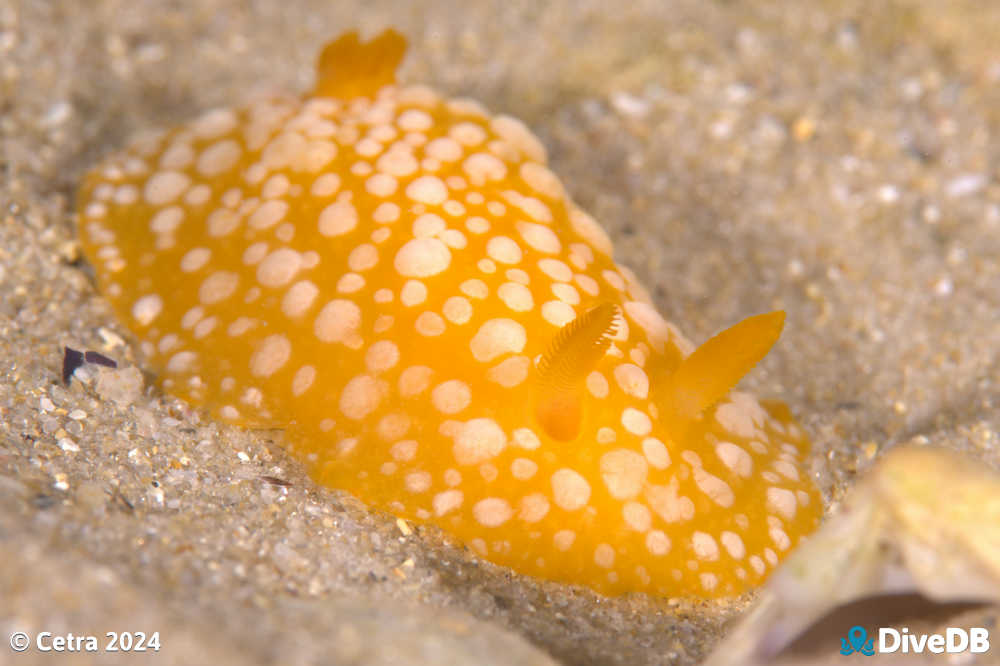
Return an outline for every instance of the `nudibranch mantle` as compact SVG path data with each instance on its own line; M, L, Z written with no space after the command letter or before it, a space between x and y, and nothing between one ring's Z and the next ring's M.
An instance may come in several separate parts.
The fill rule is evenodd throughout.
M730 390L778 339L783 313L753 316L697 348L660 316L630 270L614 263L611 240L594 220L574 204L547 165L543 144L518 119L489 115L476 101L443 98L426 87L394 83L406 41L391 29L365 44L352 32L327 45L319 59L316 89L302 97L268 97L240 109L217 109L171 131L146 134L90 172L79 191L80 236L103 292L136 336L163 389L233 424L286 428L287 444L321 483L352 492L370 505L451 532L483 557L530 575L590 586L605 594L641 591L664 595L732 596L762 581L786 551L817 523L822 502L801 466L809 442L784 405Z

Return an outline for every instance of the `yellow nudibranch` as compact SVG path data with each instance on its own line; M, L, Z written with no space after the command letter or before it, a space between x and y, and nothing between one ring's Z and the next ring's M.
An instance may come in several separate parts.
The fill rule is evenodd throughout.
M316 89L302 97L268 97L236 110L216 109L176 129L142 136L89 173L78 194L82 246L117 314L134 332L163 389L233 424L285 428L287 445L324 485L348 490L370 505L416 521L436 524L491 561L530 575L589 586L603 593L730 596L761 582L795 542L817 524L821 498L801 466L809 441L786 407L731 390L778 339L784 316L778 312L748 318L696 348L658 314L631 272L613 261L611 241L598 224L572 202L546 163L546 150L521 122L505 115L492 116L473 100L443 98L424 86L397 86L394 73L405 51L405 38L391 30L364 44L351 32L326 46L319 58Z

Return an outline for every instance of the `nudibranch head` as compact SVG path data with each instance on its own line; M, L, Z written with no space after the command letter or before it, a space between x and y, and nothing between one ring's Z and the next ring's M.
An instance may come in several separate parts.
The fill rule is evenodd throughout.
M79 192L80 237L105 295L137 337L164 390L233 423L287 428L288 447L309 463L317 481L352 492L372 506L443 527L485 557L523 573L587 585L607 594L638 591L669 595L731 596L763 580L785 551L816 524L821 508L818 493L800 466L809 442L784 406L730 390L776 341L783 319L781 312L751 317L696 349L656 311L631 272L613 262L611 241L598 224L572 202L546 163L546 150L522 123L508 116L492 116L472 100L443 98L426 87L396 85L393 78L406 42L390 30L367 44L350 32L323 50L315 92L302 97L271 97L238 109L217 109L171 131L146 135L90 172Z

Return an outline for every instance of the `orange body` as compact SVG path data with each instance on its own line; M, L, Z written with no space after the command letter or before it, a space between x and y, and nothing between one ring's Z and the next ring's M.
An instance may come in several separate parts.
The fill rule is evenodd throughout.
M139 340L164 389L232 423L286 427L288 446L311 465L317 481L352 492L368 503L412 520L434 522L489 559L523 573L590 586L604 593L733 595L763 580L785 551L817 524L820 496L799 466L809 443L786 409L729 390L765 354L781 332L782 313L756 316L714 338L698 350L659 315L630 272L613 261L610 241L595 221L573 203L546 164L545 149L521 122L505 116L491 116L473 101L444 99L425 87L398 87L393 78L406 42L391 30L365 45L352 32L325 48L316 89L306 96L258 100L241 109L212 111L182 127L145 136L91 171L79 191L80 235L104 293Z

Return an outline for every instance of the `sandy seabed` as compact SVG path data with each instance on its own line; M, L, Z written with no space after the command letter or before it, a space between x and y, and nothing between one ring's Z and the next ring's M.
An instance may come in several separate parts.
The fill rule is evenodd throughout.
M179 123L211 107L239 103L257 90L306 88L319 46L351 26L370 34L393 25L411 40L402 78L481 100L488 108L520 117L541 137L570 194L609 229L618 260L636 271L665 315L698 341L750 314L780 308L789 314L782 341L742 386L787 401L814 439L810 470L832 505L883 449L905 442L940 444L1000 467L1000 186L997 169L1000 152L1000 6L969 1L742 3L561 1L545 3L93 0L89 2L0 0L0 629L0 663L55 663L51 653L6 651L11 631L104 636L107 631L159 632L161 650L144 658L156 663L531 664L698 664L751 599L724 603L600 597L584 590L527 579L483 562L433 529L409 530L340 493L316 487L280 447L280 433L249 432L212 423L152 388L124 398L95 380L61 384L62 348L94 349L141 369L136 350L99 295L75 242L74 187L87 168L140 129ZM910 617L898 610L894 622L996 627L997 609L990 606ZM842 664L831 636L789 659ZM132 663L141 655L66 653L57 663ZM988 654L961 663L1000 663Z

